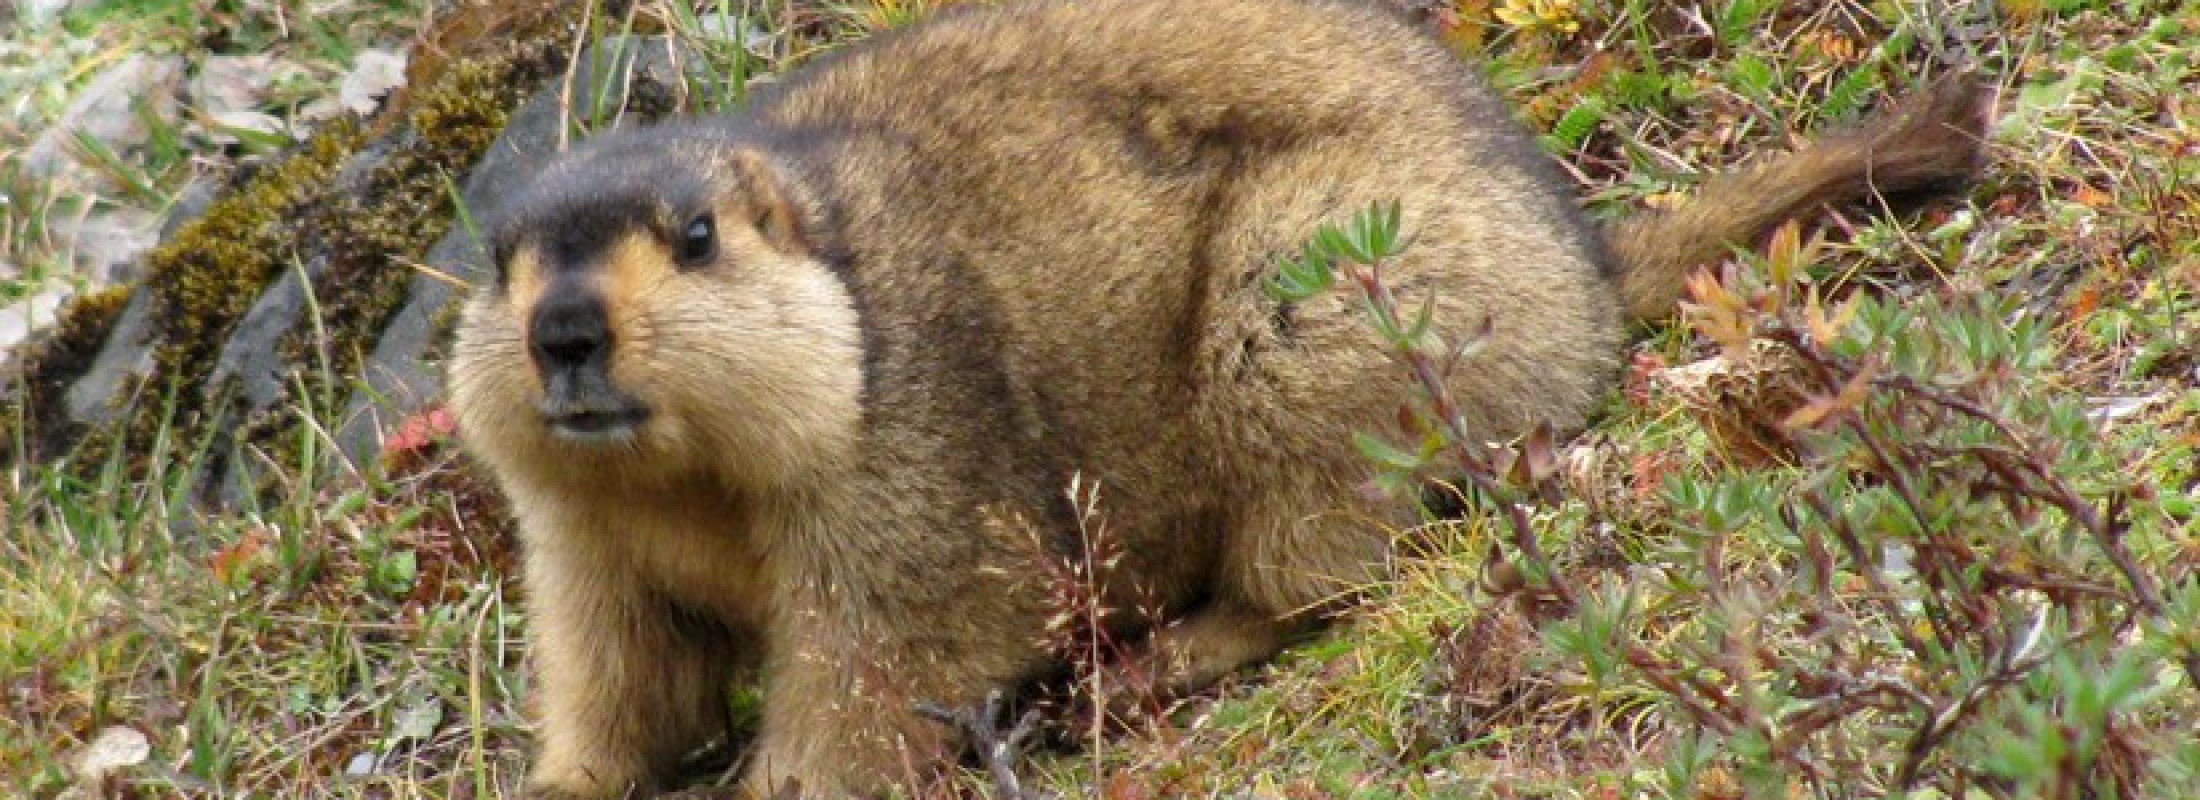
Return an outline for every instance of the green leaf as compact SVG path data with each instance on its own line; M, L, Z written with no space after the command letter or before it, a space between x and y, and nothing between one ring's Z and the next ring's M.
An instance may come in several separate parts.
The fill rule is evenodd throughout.
M1332 225L1325 224L1317 232L1314 239L1314 245L1321 256L1328 261L1352 256L1351 246L1344 232Z
M1777 82L1777 72L1771 64L1750 54L1743 54L1736 57L1727 70L1728 78L1742 94L1754 100L1764 101L1769 99Z
M1370 460L1389 468L1399 470L1414 470L1423 466L1423 460L1418 456L1407 452L1369 434L1355 432L1354 437L1354 445L1362 455Z
M1396 254L1401 220L1400 201L1394 198L1386 203L1376 203L1365 214L1370 254L1377 258L1388 258Z
M1595 131L1607 115L1607 105L1601 97L1585 96L1580 100L1554 123L1549 137L1561 152L1571 151L1580 147Z
M1663 110L1668 104L1668 96L1671 91L1672 81L1660 73L1629 70L1614 75L1607 83L1612 100L1623 107L1636 109Z
M1428 337L1433 320L1435 298L1435 293L1432 289L1425 297L1410 327L1405 334L1406 341L1414 346L1418 346Z
M1715 26L1722 42L1730 46L1738 46L1752 38L1763 19L1776 5L1775 0L1730 0L1720 11L1715 22Z
M411 550L400 550L387 555L382 563L383 582L387 587L396 592L409 591L415 583L418 573L417 554Z
M1879 71L1877 62L1871 62L1852 71L1830 89L1825 100L1820 107L1820 118L1827 120L1844 120L1852 118L1863 108L1865 96L1879 81Z

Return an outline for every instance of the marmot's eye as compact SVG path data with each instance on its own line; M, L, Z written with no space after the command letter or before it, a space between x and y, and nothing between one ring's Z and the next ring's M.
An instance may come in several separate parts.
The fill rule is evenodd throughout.
M692 219L686 226L682 235L678 250L678 258L683 265L695 266L711 260L716 252L714 225L711 215L703 214Z

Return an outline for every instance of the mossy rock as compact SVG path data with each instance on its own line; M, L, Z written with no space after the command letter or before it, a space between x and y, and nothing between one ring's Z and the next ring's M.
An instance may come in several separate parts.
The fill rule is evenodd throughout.
M0 460L65 461L86 472L114 462L135 472L166 447L209 447L198 487L202 498L228 505L265 486L264 463L288 471L334 469L333 455L367 466L379 456L383 432L438 400L442 389L433 361L466 288L487 273L479 247L461 220L481 218L556 151L579 103L563 101L568 66L576 66L576 96L608 87L611 109L643 121L664 113L665 83L681 81L664 40L622 40L597 46L571 65L574 6L551 4L519 27L466 22L481 33L471 53L440 62L377 117L330 125L282 159L238 179L197 218L177 229L148 257L142 285L84 297L64 312L64 321L24 350L6 392ZM332 433L341 447L321 447Z
M18 358L31 367L7 398L5 424L9 433L0 444L0 454L8 457L27 452L35 457L58 452L81 433L82 423L71 418L66 400L75 380L84 375L98 357L105 337L117 327L135 293L128 287L112 287L71 300L63 309L57 323L39 337L25 344Z

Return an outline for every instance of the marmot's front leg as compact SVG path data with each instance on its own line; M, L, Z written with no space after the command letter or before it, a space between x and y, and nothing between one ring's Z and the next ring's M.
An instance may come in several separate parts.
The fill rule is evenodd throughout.
M966 680L983 680L950 666L914 681L916 670L940 670L939 664L909 665L894 644L876 640L867 643L831 626L808 626L796 631L774 630L765 688L762 727L749 756L743 786L747 797L763 800L776 797L793 780L806 800L838 800L883 794L890 786L927 778L948 761L957 743L952 731L915 713L918 701L949 703L957 699L922 696L919 684L935 687L957 675Z
M865 592L853 587L835 587L841 603L814 602L809 612L784 614L771 629L761 731L746 763L743 787L751 798L771 798L793 780L806 800L883 796L894 786L921 787L953 764L963 745L961 732L917 712L920 703L955 709L981 701L991 689L1012 689L1044 660L1035 632L1045 618L1017 601L1008 587L976 578L954 584L956 600L891 591ZM852 608L846 598L892 597L892 607Z
M528 553L525 576L536 631L535 656L540 683L541 749L528 782L529 796L551 798L615 798L655 791L671 775L683 754L725 727L724 687L739 657L738 643L692 624L675 624L673 606L643 590L643 583L613 560L587 559L539 535L530 541L543 543Z

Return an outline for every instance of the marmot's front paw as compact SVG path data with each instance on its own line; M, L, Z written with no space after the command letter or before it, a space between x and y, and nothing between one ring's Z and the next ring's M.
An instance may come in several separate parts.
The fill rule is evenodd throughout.
M661 797L657 787L643 786L632 780L620 782L615 789L610 781L574 780L538 774L525 783L518 795L521 800L642 800Z

